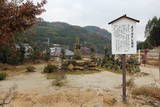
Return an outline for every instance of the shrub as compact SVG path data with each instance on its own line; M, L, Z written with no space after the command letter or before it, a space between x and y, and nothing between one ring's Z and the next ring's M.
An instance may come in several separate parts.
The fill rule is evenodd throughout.
M139 67L140 66L136 66L134 69L134 72L140 72L141 71Z
M101 65L101 67L105 67L106 68L114 70L112 71L117 71L122 70L122 64L120 58L120 57L116 59L114 57L116 56L112 55L105 55L102 60L99 60L98 65ZM140 70L139 65L140 65L136 59L137 58L131 58L133 57L129 58L128 58L126 62L126 71L130 73L133 73L140 72Z
M50 64L49 64L44 68L43 72L45 73L49 73L56 72L58 69L58 67L54 65Z
M25 72L35 72L35 67L31 66L28 66L26 69L28 70Z
M56 80L52 82L52 85L57 86L64 86L66 82L64 81L58 81Z
M137 60L134 58L129 58L127 61L126 67L128 72L140 72L139 64Z
M61 64L61 70L65 71L68 70L68 63L69 62L65 61Z
M0 72L0 80L5 80L7 76L7 73L5 72Z

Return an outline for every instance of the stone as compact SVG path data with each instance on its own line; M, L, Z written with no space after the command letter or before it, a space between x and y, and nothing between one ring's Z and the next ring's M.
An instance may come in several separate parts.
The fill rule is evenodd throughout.
M75 66L74 69L75 70L84 70L84 67L79 66Z
M94 67L89 67L89 70L96 70L96 68Z
M76 60L76 64L80 66L84 66L85 65L85 61L81 60Z
M149 105L142 105L144 106L140 106L143 107L153 107Z
M69 64L68 67L69 70L73 70L74 67L73 64Z
M93 107L102 107L102 105L100 104L94 104Z

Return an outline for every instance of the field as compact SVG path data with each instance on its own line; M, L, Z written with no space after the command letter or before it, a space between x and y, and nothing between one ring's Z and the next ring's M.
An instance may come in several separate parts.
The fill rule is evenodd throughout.
M155 104L159 105L160 103L156 100L149 99L145 97L140 97L132 95L132 90L142 86L153 86L160 87L159 76L158 68L150 67L149 66L141 67L141 71L144 73L140 73L133 75L127 75L127 82L133 77L132 83L134 80L134 85L130 83L129 84L127 89L128 101L127 105L122 103L121 94L121 81L122 77L121 74L110 72L103 70L96 72L88 71L84 72L66 73L65 83L61 86L55 86L51 83L56 79L56 73L51 75L46 74L42 73L43 69L46 65L46 63L41 63L43 64L38 64L34 65L36 72L26 73L24 68L29 65L18 66L15 68L7 71L9 75L7 79L0 82L0 103L2 103L2 99L6 98L6 103L8 99L12 101L3 105L6 107L136 107L148 107L152 107L154 104L150 103L151 101ZM47 80L48 75L51 77ZM5 96L9 96L8 98ZM14 76L13 74L14 71Z

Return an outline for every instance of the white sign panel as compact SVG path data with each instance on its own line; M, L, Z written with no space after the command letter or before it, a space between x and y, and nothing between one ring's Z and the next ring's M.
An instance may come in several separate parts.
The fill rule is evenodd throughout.
M112 25L113 29L112 38L112 54L136 54L137 52L137 44L135 34L135 24L137 23L128 20L126 19L122 19L120 20L117 22L116 22Z

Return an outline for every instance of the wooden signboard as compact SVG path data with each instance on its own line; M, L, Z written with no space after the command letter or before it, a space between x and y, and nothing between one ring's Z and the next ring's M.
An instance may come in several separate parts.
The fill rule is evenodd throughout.
M135 35L135 26L138 21L139 23L139 20L134 19L125 15L122 16L110 22L109 24L111 24L113 32L112 30L112 54L122 54L121 60L122 62L122 68L123 72L122 77L122 83L123 85L122 90L123 102L126 102L126 95L127 97L126 92L126 59L125 55L128 54L136 54L137 52L137 43Z
M109 23L110 24L111 24L113 32L112 30L112 54L136 54L137 52L137 43L135 35L135 31L136 27L135 29L136 22L140 22L138 20L128 17L125 15Z

